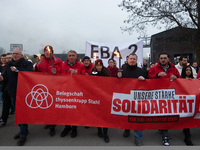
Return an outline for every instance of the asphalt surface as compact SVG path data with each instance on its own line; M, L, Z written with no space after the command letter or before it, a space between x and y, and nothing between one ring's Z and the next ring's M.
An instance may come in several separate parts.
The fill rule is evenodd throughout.
M43 146L52 148L53 147L64 147L68 146L68 148L74 148L74 146L78 146L78 148L83 148L89 146L89 148L95 147L100 149L99 145L105 148L112 148L112 146L116 148L132 148L138 148L134 142L134 133L132 130L128 138L123 137L123 129L118 129L108 128L108 135L110 139L110 143L105 143L103 139L98 137L97 132L97 128L95 127L86 128L82 126L78 126L78 134L76 138L71 138L71 132L69 132L67 136L63 137L59 137L64 128L64 125L57 125L55 129L56 131L55 135L52 137L49 136L49 129L44 129L44 125L29 125L29 133L27 137L27 141L23 147L29 146L27 148L35 148ZM15 124L15 114L9 115L8 121L6 125L0 128L0 149L5 148L15 148L20 146L17 146L17 141L13 138L15 134L19 132L19 126ZM193 128L189 131L191 131L191 138L194 145L189 147L185 145L184 141L184 137L183 130L181 129L169 130L169 137L170 147L176 146L176 149L181 146L181 149L192 149L196 148L200 149L200 128ZM161 134L156 130L144 130L143 133L142 145L143 149L145 148L149 148L153 147L153 149L158 148L165 148L167 147L162 145L162 141ZM1 108L1 103L0 107Z

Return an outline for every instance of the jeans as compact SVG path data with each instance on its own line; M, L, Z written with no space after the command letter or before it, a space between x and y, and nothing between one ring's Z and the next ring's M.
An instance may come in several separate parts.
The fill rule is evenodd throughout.
M2 108L1 117L3 113L3 105L4 101L3 100L3 95L2 97L3 93L4 92L0 91L0 99L2 106ZM1 84L0 86L1 88Z
M13 111L14 112L15 110L16 97L12 96L10 98L11 98L11 111ZM12 110L12 109L14 109Z
M12 101L11 100L10 108L11 112L15 112L15 107Z
M141 140L143 136L142 133L142 131L136 130L134 130L135 138L137 140Z
M28 133L28 124L19 124L20 130L20 137L27 137Z
M166 137L168 137L168 130L161 130L160 129L161 133L163 139Z

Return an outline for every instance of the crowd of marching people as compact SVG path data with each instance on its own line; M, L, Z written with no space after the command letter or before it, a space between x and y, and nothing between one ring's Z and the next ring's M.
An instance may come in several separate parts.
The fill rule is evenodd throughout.
M197 62L193 62L192 65L188 65L188 60L187 56L181 56L178 64L174 64L170 62L169 54L165 53L160 53L158 62L147 65L147 60L143 59L143 66L141 69L137 64L138 57L135 53L128 54L126 62L122 66L122 68L117 68L114 59L108 59L108 67L104 66L102 59L97 59L94 64L91 61L90 57L86 56L82 59L82 62L79 62L77 58L77 52L71 49L67 54L67 58L64 63L63 61L55 56L53 47L49 45L44 47L44 55L33 65L31 61L26 60L23 56L21 49L14 49L13 53L2 54L1 57L0 73L1 71L0 80L0 97L2 104L2 110L1 115L0 126L6 126L7 121L9 114L15 114L16 91L17 87L18 72L23 71L28 71L43 72L49 74L69 74L73 75L76 74L87 75L100 76L122 78L135 78L139 80L163 78L170 78L172 81L178 78L191 79L196 78L200 78L200 72L198 67ZM14 137L14 139L18 139L17 145L21 146L25 144L28 133L28 124L19 124L19 131ZM65 125L63 130L59 136L64 137L71 131L71 138L75 138L77 135L77 126ZM109 143L108 128L97 127L97 135L102 138L103 138L106 143ZM169 139L168 130L159 130L162 136L163 146L170 146ZM134 141L137 146L142 146L142 131L134 130L135 139ZM186 145L193 145L190 135L190 130L191 129L187 128L183 130L185 136L184 141ZM56 128L56 124L54 125L45 125L44 129L49 129L49 135L54 137ZM131 130L125 128L123 135L124 137L128 137Z

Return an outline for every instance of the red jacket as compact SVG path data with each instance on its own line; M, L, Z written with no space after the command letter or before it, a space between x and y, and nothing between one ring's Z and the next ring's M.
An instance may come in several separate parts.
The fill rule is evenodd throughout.
M90 63L90 65L87 69L84 65L84 74L86 75L90 75L92 71L92 69L95 65L92 63Z
M78 59L76 59L75 65L74 63L71 67L68 63L68 59L63 63L62 68L62 74L66 74L71 73L69 69L71 69L69 68L73 69L77 71L77 74L84 74L84 65L82 63L78 62Z
M114 65L114 67L112 69L109 65L107 68L108 68L110 73L110 77L115 77L115 76L119 69Z
M200 78L200 68L197 75L197 78Z
M157 74L161 72L165 72L163 68L162 69L161 65L159 61L158 64L150 68L150 71L148 73L148 78L150 79L154 79L159 78L157 75ZM176 67L170 62L168 62L169 66L169 69L168 67L166 74L168 75L161 77L160 78L170 78L172 74L173 75L174 75L178 77L178 78L182 78L181 77Z
M35 70L36 72L40 72L51 73L51 67L52 69L51 63L51 59L47 59L44 55L40 60L39 59L35 66ZM62 60L53 55L52 56L53 67L56 69L56 74L61 74L62 66L63 63Z

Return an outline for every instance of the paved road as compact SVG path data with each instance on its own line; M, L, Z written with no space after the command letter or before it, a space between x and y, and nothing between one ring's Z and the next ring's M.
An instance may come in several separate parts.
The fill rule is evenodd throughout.
M107 146L116 146L114 147L123 146L127 148L137 147L134 142L134 134L133 130L128 138L124 138L122 134L124 130L122 129L108 129L108 135L110 139L110 143L105 143L103 139L97 136L97 127L91 127L87 129L84 127L78 127L78 134L76 138L70 138L71 131L66 137L60 137L60 134L64 128L64 125L56 125L56 134L52 137L49 136L49 129L44 129L44 125L29 125L29 134L26 142L24 146L61 146ZM19 126L14 124L15 118L15 114L9 116L8 121L6 126L0 128L0 148L11 146L17 146L17 141L13 138L16 133L19 132ZM164 147L162 144L161 134L156 131L158 130L151 130L149 131L143 131L143 137L142 142L143 148L148 148L155 145L158 149L159 146ZM174 130L169 130L169 135L170 143L171 147L176 146L180 146L184 148L188 148L183 141L184 135L181 128ZM196 148L200 149L200 127L191 129L192 140Z

